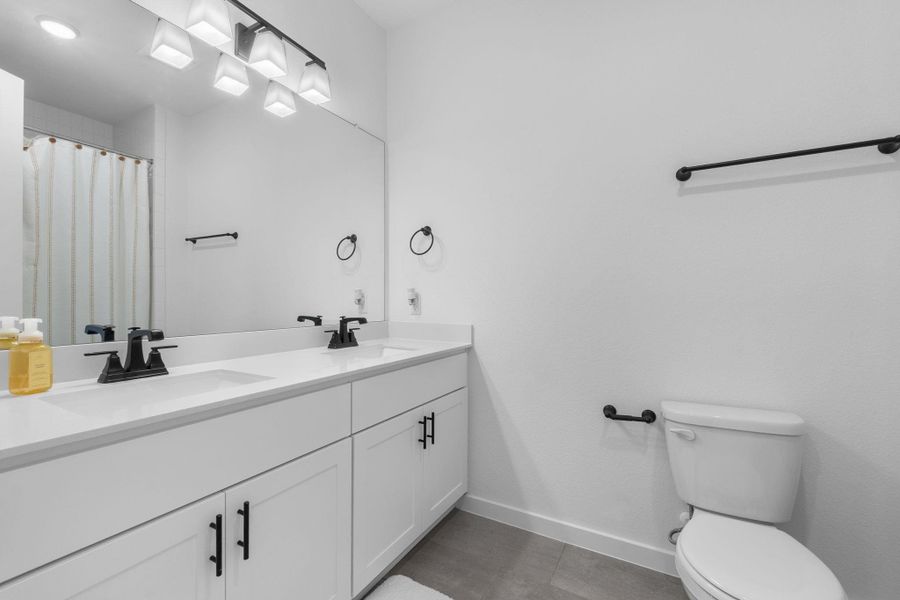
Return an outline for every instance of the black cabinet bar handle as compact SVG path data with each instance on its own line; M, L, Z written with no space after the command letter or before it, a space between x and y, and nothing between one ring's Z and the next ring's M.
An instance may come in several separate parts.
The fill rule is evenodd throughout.
M243 548L243 560L248 560L250 556L250 502L244 501L242 509L237 510L237 514L243 516L243 540L238 540L237 545Z
M423 429L422 436L424 436L417 441L423 444L423 449L427 449L428 434L427 433L427 422L428 422L427 418L423 418L422 420L418 421L418 424L422 425Z
M431 411L431 416L429 417L426 416L425 419L431 421L431 434L427 435L433 447L435 444L435 413Z
M222 515L218 514L216 517L215 522L210 523L209 526L216 531L215 554L209 557L209 560L216 564L216 577L221 577L223 572L222 563Z

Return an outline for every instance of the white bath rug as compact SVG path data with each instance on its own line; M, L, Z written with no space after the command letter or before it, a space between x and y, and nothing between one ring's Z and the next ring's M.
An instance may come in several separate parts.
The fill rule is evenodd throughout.
M395 575L390 577L375 589L365 600L451 600L448 596L420 584L407 577L399 575Z

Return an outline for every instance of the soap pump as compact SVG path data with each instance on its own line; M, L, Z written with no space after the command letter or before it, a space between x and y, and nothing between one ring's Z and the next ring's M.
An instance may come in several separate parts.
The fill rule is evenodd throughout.
M9 393L16 395L23 395L39 393L49 390L52 386L52 350L43 343L44 337L38 326L42 323L42 319L32 318L21 319L23 330L18 336L18 343L12 346L9 351Z
M19 334L19 330L16 326L17 318L9 316L2 316L0 319L0 350L9 350L16 342Z

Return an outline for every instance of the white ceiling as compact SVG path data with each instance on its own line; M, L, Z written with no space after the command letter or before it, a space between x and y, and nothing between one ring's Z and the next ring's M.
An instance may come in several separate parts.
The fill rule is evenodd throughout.
M455 0L354 0L376 23L387 30L393 29L426 15L454 1Z

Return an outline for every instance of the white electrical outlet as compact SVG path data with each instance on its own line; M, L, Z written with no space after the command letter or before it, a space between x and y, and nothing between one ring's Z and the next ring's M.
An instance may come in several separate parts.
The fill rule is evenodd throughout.
M421 315L421 306L420 297L417 291L413 288L409 288L407 291L407 296L409 308L409 315Z

